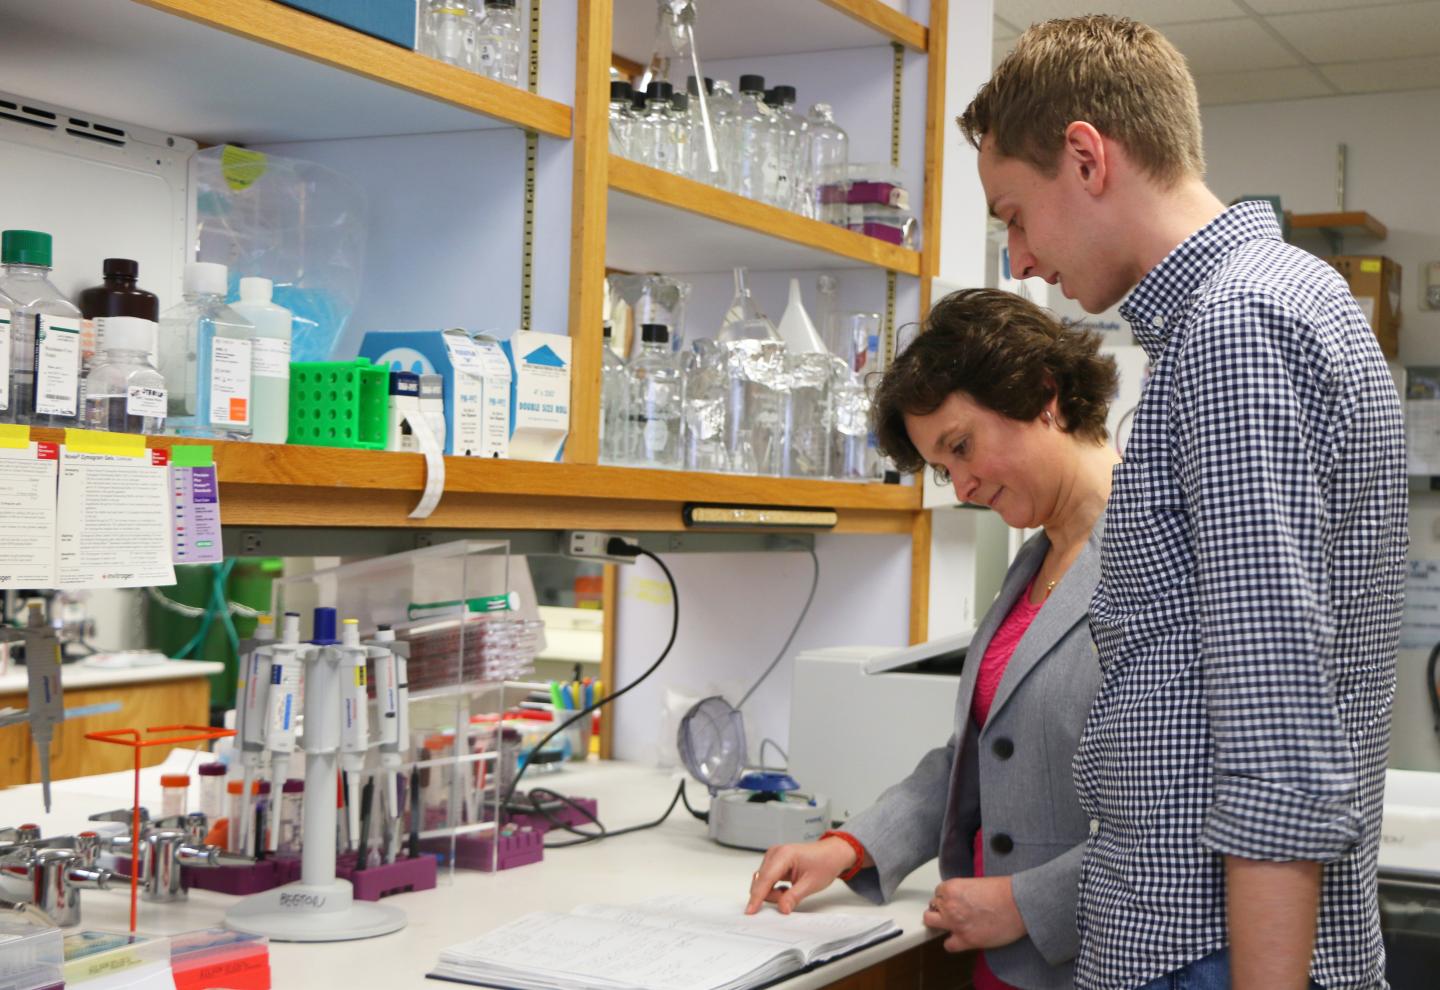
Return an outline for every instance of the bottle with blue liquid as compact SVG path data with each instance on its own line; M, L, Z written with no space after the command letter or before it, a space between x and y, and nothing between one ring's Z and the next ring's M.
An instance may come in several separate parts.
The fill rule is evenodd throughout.
M254 326L226 304L227 268L222 263L192 262L184 268L183 301L163 314L160 321L160 368L169 388L167 428L177 435L242 440L251 439L253 419L252 375Z

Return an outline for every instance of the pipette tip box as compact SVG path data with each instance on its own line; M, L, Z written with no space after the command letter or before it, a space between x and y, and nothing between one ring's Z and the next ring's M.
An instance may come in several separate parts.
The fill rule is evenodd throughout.
M12 990L46 990L63 986L64 949L61 929L31 923L21 918L0 918L0 986Z
M209 928L184 933L171 937L171 969L176 990L203 990L222 986L228 990L271 990L271 976L267 940L262 936L250 935L219 928Z

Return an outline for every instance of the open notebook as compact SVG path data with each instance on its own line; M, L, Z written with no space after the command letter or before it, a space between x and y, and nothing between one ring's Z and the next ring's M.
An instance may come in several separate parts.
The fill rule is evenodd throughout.
M536 912L516 919L476 939L444 950L432 978L517 990L739 990L758 987L901 933L893 921L855 915L801 912L783 916L769 906L754 916L743 915L743 902L673 894L627 906L585 905L566 913Z

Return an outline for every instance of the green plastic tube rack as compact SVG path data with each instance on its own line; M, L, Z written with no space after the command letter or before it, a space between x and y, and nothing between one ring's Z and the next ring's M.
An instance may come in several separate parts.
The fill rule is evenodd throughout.
M295 362L291 364L288 443L292 444L382 450L386 443L388 414L388 370L361 357L349 362Z

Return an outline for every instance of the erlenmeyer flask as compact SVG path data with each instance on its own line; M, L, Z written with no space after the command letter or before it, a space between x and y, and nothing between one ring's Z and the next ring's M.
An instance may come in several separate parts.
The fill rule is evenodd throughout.
M687 93L687 79L692 76L699 81L704 79L696 51L694 28L696 17L696 0L658 0L655 42L649 64L639 83L639 90L644 91L652 81L670 82L674 92ZM718 174L721 167L715 132L710 112L708 95L701 86L695 98L696 111L701 125L700 143L694 154L701 164L697 170L707 176Z
M723 342L743 340L761 340L776 341L780 339L774 325L756 306L746 285L744 268L735 268L734 272L735 294L725 315L717 339Z

